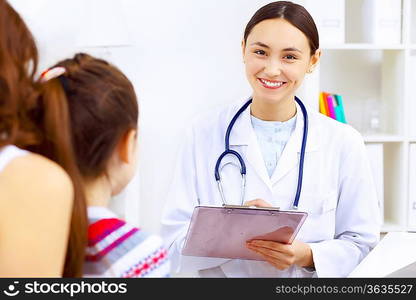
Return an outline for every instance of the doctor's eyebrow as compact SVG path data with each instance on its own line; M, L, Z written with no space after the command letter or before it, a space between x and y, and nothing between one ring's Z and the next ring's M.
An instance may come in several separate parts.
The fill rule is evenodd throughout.
M302 51L294 47L288 47L290 48L286 48L281 51L292 51L302 53Z
M267 45L261 42L253 42L255 43L251 43L250 46L254 46L255 45L265 48L269 49L271 48Z
M261 42L253 42L255 43L251 43L250 46L258 46L268 49L269 49L271 48L267 45ZM285 48L281 50L283 51L292 51L302 53L302 51L294 47L288 47L290 48Z

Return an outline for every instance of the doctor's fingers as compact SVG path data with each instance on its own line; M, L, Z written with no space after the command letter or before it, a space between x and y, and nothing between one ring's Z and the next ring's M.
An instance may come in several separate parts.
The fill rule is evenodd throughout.
M273 207L268 202L262 199L255 199L253 200L247 201L242 205L247 206L265 207Z
M292 264L285 263L266 256L263 256L267 262L276 268L282 271L288 269Z
M269 263L275 267L280 270L284 270L294 264L294 258L292 259L286 256L282 255L277 255L271 251L266 249L256 248L255 249L249 248L250 249L260 255Z
M273 241L255 240L251 240L253 241L248 242L248 244L256 247L260 247L271 250L275 251L291 256L295 256L295 251L292 245L285 244Z
M286 263L292 265L295 261L295 255L284 252L274 251L276 250L262 247L255 246L249 243L248 242L247 247L248 249L252 250L257 253L273 258L281 262Z

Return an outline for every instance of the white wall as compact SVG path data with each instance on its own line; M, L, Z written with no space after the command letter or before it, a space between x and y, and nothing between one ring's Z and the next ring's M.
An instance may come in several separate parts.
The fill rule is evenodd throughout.
M24 17L37 38L41 52L41 64L43 68L60 59L82 49L104 57L116 63L134 83L139 100L140 110L140 165L138 175L119 198L115 209L131 220L138 221L141 227L153 232L158 232L162 207L167 198L166 192L170 182L182 130L194 116L200 112L250 95L250 89L245 77L240 45L245 25L256 10L270 1L252 0L212 0L208 1L196 0L155 1L115 0L12 0L11 2ZM301 96L309 89L307 83Z

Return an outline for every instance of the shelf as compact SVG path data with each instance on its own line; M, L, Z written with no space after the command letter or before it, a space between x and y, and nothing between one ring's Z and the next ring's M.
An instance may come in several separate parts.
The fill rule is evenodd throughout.
M347 120L350 125L360 132L363 137L368 152L371 157L370 161L384 223L381 227L381 234L398 231L405 231L409 229L407 211L410 194L408 190L412 182L409 178L410 150L416 143L416 121L412 113L416 108L416 86L413 82L416 77L416 10L416 0L392 1L394 7L386 7L388 1L380 1L380 9L374 9L373 5L379 5L378 1L362 0L341 0L344 9L344 15L338 16L336 11L333 15L342 24L331 32L327 29L328 34L333 38L321 41L322 56L320 62L318 77L316 81L320 91L325 91L342 95ZM392 22L382 30L374 25L381 17ZM344 31L339 34L343 39L337 39L336 30ZM400 15L398 6L401 2Z
M331 45L327 44L328 45L323 45L321 48L325 50L402 50L406 49L406 46L402 44L381 44L361 43L348 43L344 44L335 44ZM416 45L412 45L415 46L416 48Z
M402 142L406 141L406 138L402 136L392 135L364 135L363 137L365 142L368 143L374 143L397 142Z
M381 229L381 233L394 232L398 232L405 231L407 230L405 226L400 225L388 222L386 222L382 225Z
M319 72L319 82L320 90L342 95L344 99L346 117L349 123L365 136L367 128L374 127L372 119L378 119L378 131L388 135L398 135L403 132L403 114L401 108L405 100L403 87L405 80L404 68L406 51L382 51L378 50L360 51L349 51L327 50L321 57ZM385 140L394 142L402 140L395 138L391 140L390 136ZM377 137L376 141L383 140Z

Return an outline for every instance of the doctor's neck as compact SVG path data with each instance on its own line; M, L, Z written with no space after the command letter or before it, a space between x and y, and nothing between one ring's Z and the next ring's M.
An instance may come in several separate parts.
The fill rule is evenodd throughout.
M251 105L251 115L259 119L266 121L275 121L284 122L293 118L296 114L296 106L295 102L294 97L282 100L277 103L272 103L262 100L260 100L253 95L253 101Z

